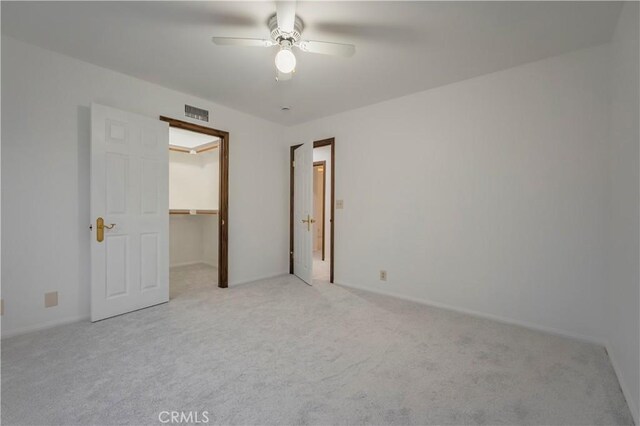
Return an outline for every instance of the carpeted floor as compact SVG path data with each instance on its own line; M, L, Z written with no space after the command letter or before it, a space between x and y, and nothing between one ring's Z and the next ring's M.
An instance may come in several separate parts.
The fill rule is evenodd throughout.
M327 284L306 285L290 275L223 290L215 287L215 270L202 265L172 270L172 280L179 280L188 291L179 291L169 303L93 324L84 321L2 341L2 424L159 424L159 412L175 410L200 413L206 411L210 424L377 424L533 424L537 425L632 424L632 419L607 356L602 347L434 308Z

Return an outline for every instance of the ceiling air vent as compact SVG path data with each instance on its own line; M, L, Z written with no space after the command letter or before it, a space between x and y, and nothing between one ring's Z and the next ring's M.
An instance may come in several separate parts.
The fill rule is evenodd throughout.
M208 122L209 120L209 111L189 105L185 105L185 116L199 120Z

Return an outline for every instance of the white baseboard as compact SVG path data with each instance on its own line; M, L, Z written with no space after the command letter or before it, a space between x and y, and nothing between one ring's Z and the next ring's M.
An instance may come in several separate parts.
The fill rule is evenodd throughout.
M265 276L253 278L237 282L233 282L229 283L229 287L234 286L252 283L258 281L271 279L285 276L290 275L289 272L283 272L272 275Z
M89 321L91 317L87 316L78 316L74 317L70 317L30 326L22 327L16 329L10 330L6 332L3 330L1 334L1 339L5 340L4 339L33 332L47 329L58 326L63 325L84 321Z
M387 291L341 282L335 281L335 284L355 289L392 297L403 300L443 309L473 316L481 318L488 319L507 324L520 326L530 329L573 339L599 345L604 347L605 345L603 341L595 337L573 333L545 326L541 326L530 322L522 321L482 312L454 306L421 298L417 298L408 296L395 294Z
M195 265L203 262L199 261L190 261L188 262L182 262L178 263L170 264L170 268L178 267Z
M75 317L70 317L29 326L14 329L6 331L2 330L0 333L2 339L4 339L37 331L43 330L62 325L84 321L90 321L90 316L77 316ZM251 283L257 281L275 278L288 275L288 271L267 276L258 277L238 282L230 283L230 286L234 286L238 285ZM197 262L188 262L188 263L172 265L171 267L178 266L185 266L199 264L206 264L215 268L218 268L216 266L210 263L202 261Z
M62 325L84 321L90 321L90 316L76 316L72 317L49 321L44 323L18 328L6 331L2 330L1 335L1 339L4 339L29 333L43 330ZM217 266L211 263L204 261L196 261L194 262L188 262L172 265L171 264L170 268L181 266L186 266L200 264L205 264L217 269Z
M364 287L336 281L337 285L387 296L448 310L465 314L477 317L489 319L508 324L520 326L534 330L570 338L603 346L606 350L623 393L636 425L640 425L640 419L638 401L635 401L630 394L629 388L623 375L621 374L615 353L608 342L603 342L599 339L583 335L534 324L528 322L515 320L495 315L457 307L451 305L435 302L424 299L395 294L386 291Z
M638 402L633 399L626 381L619 368L619 364L617 360L617 356L616 353L611 346L609 341L606 345L606 350L623 393L636 425L640 425L640 415L639 411Z
M205 264L209 266L213 267L217 269L217 265L210 262L201 260L202 261L194 261L184 262L172 264L171 263L170 268L178 267L195 265L200 264Z

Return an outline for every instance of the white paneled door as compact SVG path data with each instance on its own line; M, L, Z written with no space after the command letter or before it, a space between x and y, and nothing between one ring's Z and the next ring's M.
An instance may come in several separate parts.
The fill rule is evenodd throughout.
M313 251L312 252L314 222L313 213L313 142L309 142L302 145L294 150L294 243L293 254L294 274L310 285L312 285Z
M91 109L91 270L91 320L95 321L169 301L169 257L168 242L169 232L168 199L168 144L169 132L168 123L93 103Z

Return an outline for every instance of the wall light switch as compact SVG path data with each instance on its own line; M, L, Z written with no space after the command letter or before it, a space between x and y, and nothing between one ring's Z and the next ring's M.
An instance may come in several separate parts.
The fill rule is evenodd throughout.
M48 292L50 293L45 293L44 298L44 300L45 308L57 306L58 304L58 292Z
M336 209L343 209L344 201L342 200L336 200L336 206L335 204Z

